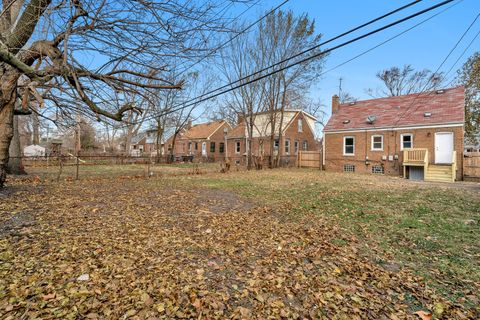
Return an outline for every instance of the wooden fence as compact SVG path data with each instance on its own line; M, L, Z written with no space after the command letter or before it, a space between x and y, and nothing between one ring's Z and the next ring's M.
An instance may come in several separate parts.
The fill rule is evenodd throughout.
M320 151L299 151L298 153L297 166L300 167L316 168L321 169L322 167L322 155Z
M476 181L480 181L480 152L466 152L464 155L463 168L464 180Z

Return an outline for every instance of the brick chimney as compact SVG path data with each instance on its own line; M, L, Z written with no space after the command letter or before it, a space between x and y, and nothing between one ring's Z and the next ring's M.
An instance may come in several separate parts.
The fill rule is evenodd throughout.
M339 98L337 95L333 95L332 98L332 114L336 113L339 109L340 105Z
M240 125L243 121L244 123L245 118L243 113L239 112L237 112L237 125Z

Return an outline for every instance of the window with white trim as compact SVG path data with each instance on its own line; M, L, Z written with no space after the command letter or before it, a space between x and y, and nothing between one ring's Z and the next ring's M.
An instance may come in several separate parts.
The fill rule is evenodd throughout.
M295 154L298 154L299 146L299 142L300 141L296 140L294 142L294 150Z
M344 136L343 151L343 155L354 155L354 153L355 147L354 149L355 138L350 136L346 136L345 138Z
M275 139L274 142L274 150L278 150L279 148L279 139Z
M408 148L413 148L413 135L411 134L401 134L401 150Z
M303 150L306 151L308 150L308 142L309 141L305 140L303 142Z
M355 172L355 165L349 164L345 164L344 167L344 172Z
M303 132L303 121L302 119L298 119L297 123L298 131L299 132Z
M380 165L375 165L373 166L372 167L372 173L375 174L384 174L384 167Z
M286 139L285 142L285 154L289 154L290 152L290 140Z
M372 135L371 140L371 150L374 151L383 151L383 135Z
M241 152L241 143L240 141L236 141L235 144L235 153L238 154Z

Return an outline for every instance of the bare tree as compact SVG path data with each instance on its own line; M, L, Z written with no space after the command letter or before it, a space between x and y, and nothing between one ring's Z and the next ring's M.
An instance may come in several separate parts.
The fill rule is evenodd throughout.
M458 70L457 83L465 86L465 135L467 142L474 144L480 143L480 52L476 52L466 61L460 70Z
M215 7L229 5L224 2L219 5L210 2L197 2L177 0L167 1L158 0L144 1L112 0L67 0L3 0L0 16L0 78L2 85L0 89L0 186L4 184L8 150L13 133L14 105L18 95L19 79L24 79L23 87L28 94L35 97L42 96L50 108L64 119L71 113L88 113L100 120L109 119L122 122L125 114L140 110L131 103L116 105L111 103L116 92L144 94L146 89L181 89L183 81L172 83L158 76L160 71L168 71L168 57L176 56L182 59L198 58L210 45L205 41L206 33L226 31ZM150 84L146 79L153 80Z
M267 78L263 83L266 107L270 115L270 149L274 151L275 137L278 137L279 149L275 157L270 158L270 167L278 166L280 162L280 149L283 144L282 134L284 127L284 110L288 109L294 96L305 93L319 76L322 70L326 55L316 58L281 71ZM315 34L315 23L305 14L295 17L291 11L286 12L281 11L267 17L259 26L257 37L259 47L257 59L264 65L272 64L285 59L301 51L306 47L312 47L319 44L321 40L321 34ZM281 68L290 62L284 62L277 67ZM310 54L320 53L319 48Z
M413 69L411 65L406 65L402 67L404 68L394 67L377 72L376 77L381 81L385 88L377 89L367 89L366 93L375 98L389 96L396 96L434 90L441 85L443 81L443 77L442 73L435 73L427 69L416 71Z

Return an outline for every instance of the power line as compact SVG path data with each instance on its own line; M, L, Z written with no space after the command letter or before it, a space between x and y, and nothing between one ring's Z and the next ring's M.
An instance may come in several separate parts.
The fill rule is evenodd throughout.
M280 68L258 77L212 95L204 97L210 93L218 91L219 89L212 90L208 93L201 95L182 104L182 106L179 105L170 110L145 118L145 120L172 113L182 109L184 109L194 105L216 97L244 86L254 82L258 81L282 71L292 67L323 55L355 42L387 29L418 16L454 1L456 0L446 0L437 4L400 19L350 40L349 40L338 45L315 54ZM221 87L220 88L230 87L233 84L238 82L238 80ZM250 75L244 78L252 77Z
M252 77L260 74L265 71L266 71L291 60L304 54L310 52L338 39L376 22L396 13L416 4L423 0L417 0L405 5L400 7L381 16L371 20L347 31L339 35L329 39L319 44L298 53L257 71L220 87L205 93L200 96L186 101L185 103L191 102L200 97L206 96L235 84Z
M450 68L446 73L444 77L446 78L446 77L452 70L459 61L464 55L468 49L469 49L476 39L480 34L480 30L479 30L467 46L464 50L459 56ZM454 77L449 83L448 86L450 86L455 79Z
M321 73L320 76L339 68L340 67L348 63L357 59L362 56L387 43L395 39L417 27L432 19L446 11L462 2L464 0L460 0L460 2L457 2L446 8L425 19L403 31L387 39L368 49L345 61ZM479 33L480 35L480 30Z
M479 12L473 21L472 21L468 27L457 41L453 47L448 53L446 56L437 68L433 75L436 75L443 66L448 59L469 31L473 26L480 16ZM426 89L430 83L432 79L431 77L425 84L420 92L415 95L415 97L410 105L405 111L397 120L395 123L396 126L402 118L408 113L415 112L420 106L420 105L416 107L413 111L410 111L416 101L421 94L424 94ZM429 97L434 91L430 91L425 97Z

